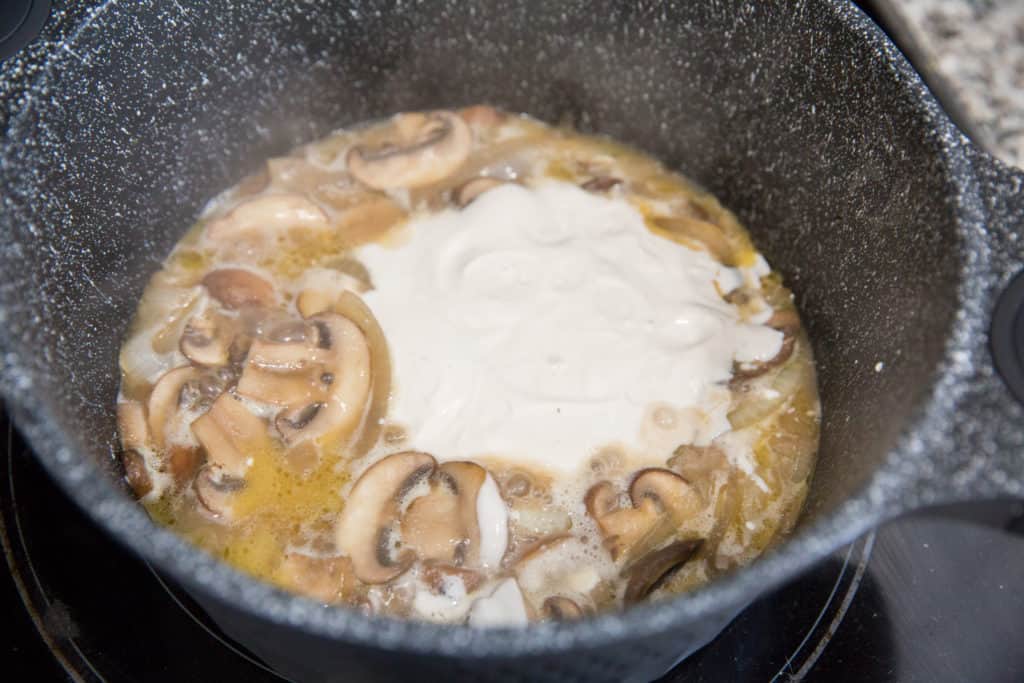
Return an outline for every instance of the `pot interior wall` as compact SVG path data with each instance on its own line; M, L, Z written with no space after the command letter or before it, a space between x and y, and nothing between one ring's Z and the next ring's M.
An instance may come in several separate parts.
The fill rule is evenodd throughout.
M225 0L180 6L176 3L111 3L54 55L30 99L5 101L1 269L4 338L26 372L9 373L11 387L29 400L41 402L77 447L61 466L73 466L78 453L103 464L112 474L117 347L145 281L209 197L256 168L261 159L341 125L394 111L486 102L620 138L652 153L705 185L742 217L773 264L786 274L806 319L819 361L825 419L822 448L807 517L826 513L859 488L881 461L927 391L955 310L959 247L948 190L926 122L881 57L831 12L743 3L687 3L678 7L624 7L619 3L525 3L513 8L486 3L356 4L238 3Z

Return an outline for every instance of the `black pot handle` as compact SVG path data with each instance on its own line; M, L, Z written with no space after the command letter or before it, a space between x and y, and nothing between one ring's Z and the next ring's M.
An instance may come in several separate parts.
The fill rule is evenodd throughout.
M1024 174L963 141L967 151L964 176L969 178L958 201L965 243L961 297L962 308L929 414L922 417L921 425L931 425L903 443L903 450L912 459L892 465L883 475L899 485L904 494L883 513L883 517L963 502L1004 499L1024 499L1024 394L1020 383L1024 366L1024 229Z

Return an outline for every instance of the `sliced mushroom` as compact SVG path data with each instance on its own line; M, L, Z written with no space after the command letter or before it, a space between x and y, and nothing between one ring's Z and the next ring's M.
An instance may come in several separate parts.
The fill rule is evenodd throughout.
M282 438L289 447L307 441L323 442L347 437L355 430L364 414L371 387L371 357L366 338L358 326L346 317L332 312L325 312L305 320L306 330L283 335L295 340L278 342L259 340L253 342L237 388L238 394L265 402L286 407L274 423Z
M544 600L541 611L545 618L555 621L570 621L580 619L584 617L584 611L576 602L569 598L562 596L551 596Z
M657 231L672 239L691 247L698 245L703 247L707 251L718 261L726 265L734 265L735 257L735 250L732 244L721 227L710 222L689 216L677 215L669 217L661 216L649 219Z
M648 554L634 564L626 573L628 580L623 602L628 605L633 604L645 598L674 571L690 560L703 544L703 539L689 539L674 542L665 547Z
M403 498L419 481L435 472L436 460L428 454L415 451L405 451L385 457L366 470L353 486L339 519L337 530L337 546L345 551L352 561L355 574L363 582L373 584L384 583L406 571L416 557L412 550L392 551L392 544Z
M241 401L230 393L224 393L213 403L208 411L193 422L190 428L206 452L207 464L233 476L244 478L251 459L266 456L274 450L273 442L269 435L266 422L249 411Z
M684 478L667 469L652 468L639 471L629 489L632 508L619 508L619 495L608 481L596 483L587 493L584 501L589 514L597 523L613 559L619 559L627 552L632 558L640 555L679 531L685 522L696 517L702 509L703 500Z
M328 385L318 377L324 373L315 368L311 368L307 371L289 373L269 371L250 363L245 366L237 386L238 394L261 402L295 408L285 412L290 416L294 417L294 412L304 410L310 405L321 403L324 399Z
M147 403L149 428L155 446L159 449L163 449L166 445L165 434L170 421L182 404L183 390L187 384L196 380L200 377L200 370L191 366L186 366L171 370L161 376L154 386Z
M172 446L167 456L167 467L177 484L184 484L193 479L202 463L202 454L198 448L179 445Z
M212 310L208 310L200 314L192 317L186 325L179 344L182 354L196 365L213 367L227 364L229 360L229 352L234 335L226 322Z
M401 526L403 542L415 550L420 558L461 566L478 567L480 562L480 529L477 518L477 498L488 472L473 462L446 462L435 470L430 491L412 502L402 519Z
M245 487L245 479L224 473L215 466L205 466L197 474L193 482L193 491L202 509L214 518L229 521L233 518L233 505L236 494Z
M606 192L623 182L620 178L609 176L597 176L583 183L580 188L590 192L601 193Z
M364 276L356 275L363 266L353 259L340 262L339 268L315 268L306 270L300 282L299 293L296 299L296 308L305 317L311 317L319 313L331 310L333 304L344 291L361 293L372 289L368 272Z
M800 326L799 318L795 310L791 309L777 310L765 325L783 333L783 339L780 349L776 355L768 361L745 363L734 363L733 370L733 381L743 381L763 375L770 370L783 364L792 356Z
M472 145L472 135L464 120L447 110L428 113L407 113L396 115L391 122L392 139L385 145L374 148L355 146L349 152L346 159L349 172L359 181L374 189L414 188L434 183L455 172L468 156Z
M206 234L209 239L219 242L228 242L257 235L282 235L297 230L321 231L329 228L328 218L322 209L303 195L295 194L274 194L259 196L241 203L224 216L211 222L206 229Z
M143 498L153 490L153 483L146 466L144 457L137 450L124 450L121 455L121 460L125 474L125 479L137 498Z
M238 309L248 306L270 307L276 303L276 297L273 286L266 280L250 271L239 268L222 268L210 272L203 278L202 283L206 288L211 296L228 309Z
M378 441L386 415L391 392L392 371L388 344L383 330L373 313L361 298L352 292L343 292L334 303L332 311L350 320L357 326L364 336L369 348L370 362L372 373L372 388L370 400L364 420L362 433L352 449L355 456L361 456L370 450Z
M499 186L506 184L506 182L497 178L487 177L477 177L467 181L452 191L452 199L459 208L464 208L481 195Z
M139 401L126 401L117 403L117 421L123 449L129 450L151 448L150 428L146 418L145 408Z
M329 385L324 398L296 408L302 413L309 410L313 402L321 404L308 421L292 421L296 426L286 425L281 434L286 443L290 445L307 440L330 440L343 438L354 431L363 416L365 406L370 394L371 378L370 352L364 334L352 321L335 313L322 313L312 319L313 323L324 326L317 347L322 352L324 371L317 376L318 381Z
M504 123L508 115L492 106L484 105L475 105L463 109L458 112L460 117L469 125L483 129L494 128Z
M286 552L277 573L278 579L286 586L295 592L312 597L324 603L333 603L342 601L355 585L355 577L350 559L342 557L316 557L294 552Z
M704 482L709 482L714 473L725 470L729 464L724 453L719 447L712 445L707 446L681 445L675 449L672 456L667 463L670 468L691 483Z

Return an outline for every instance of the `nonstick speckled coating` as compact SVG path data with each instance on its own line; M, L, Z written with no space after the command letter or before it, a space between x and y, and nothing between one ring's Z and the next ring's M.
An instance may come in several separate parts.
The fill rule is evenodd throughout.
M3 212L0 216L0 336L2 389L17 423L61 486L115 536L190 588L230 633L294 677L331 681L342 670L381 678L408 670L464 671L501 679L641 679L653 677L714 634L750 600L886 518L928 504L1024 492L1024 412L993 372L985 341L994 298L1024 260L1022 177L977 152L949 123L901 56L859 11L842 2L560 3L313 3L208 1L203 3L111 2L94 7L57 5L42 39L0 70ZM824 417L822 450L806 512L794 537L754 565L685 597L571 625L542 624L518 631L482 631L373 618L294 597L237 573L154 525L116 482L114 412L117 348L145 281L209 197L253 170L262 159L346 124L399 110L458 106L482 101L617 137L648 151L702 183L738 214L796 293L819 361Z

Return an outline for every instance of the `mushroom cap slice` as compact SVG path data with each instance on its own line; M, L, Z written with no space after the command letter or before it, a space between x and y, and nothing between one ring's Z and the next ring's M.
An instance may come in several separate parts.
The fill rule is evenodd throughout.
M199 370L191 365L173 369L165 373L159 378L154 386L147 402L149 429L155 446L159 449L163 449L166 444L165 434L168 423L172 418L180 406L182 390L188 382L198 379L200 375Z
M364 335L369 348L372 377L372 392L364 421L362 433L352 449L355 456L361 456L370 450L376 443L380 436L390 397L392 376L391 360L386 337L382 328L370 309L356 293L346 291L341 293L332 307L333 312L343 316L357 325Z
M480 529L477 517L477 498L487 475L486 470L474 462L445 462L435 470L430 492L413 500L402 519L401 527L403 544L414 549L420 558L462 566L477 567L480 563Z
M121 455L121 460L125 475L125 479L136 497L140 499L149 494L153 489L153 483L146 466L144 457L137 450L124 450Z
M185 326L180 340L179 347L183 355L195 364L203 366L213 367L227 364L229 360L229 350L232 342L233 336L225 321L220 319L213 311L208 310L201 314L192 317Z
M233 510L236 494L245 487L245 479L225 474L222 469L215 465L207 465L200 469L193 481L193 491L201 508L212 517L226 521L230 521L234 518Z
M542 605L542 613L547 619L555 621L570 621L580 619L584 617L584 612L580 606L572 599L562 596L552 596L545 599Z
M297 230L310 230L319 231L329 228L329 222L324 210L303 195L289 193L258 196L242 203L222 217L211 222L206 229L206 235L211 241L224 242L250 237L255 234L279 235Z
M452 197L456 205L460 208L464 208L481 195L499 186L506 184L506 181L492 177L482 176L480 177L472 178L461 185L452 192Z
M630 498L635 508L641 507L644 501L651 501L660 513L670 514L674 523L680 524L687 519L699 514L704 505L703 500L698 492L680 475L670 470L662 468L650 468L639 471L632 482L629 490Z
M776 355L767 361L744 363L733 363L733 381L742 381L761 376L770 370L783 364L792 356L796 343L796 337L800 329L800 322L796 311L792 309L776 310L765 325L783 333L783 339L780 349Z
M348 319L335 313L323 313L313 317L312 322L322 326L326 333L321 336L319 346L325 360L324 367L330 378L329 389L323 399L315 402L322 404L310 420L295 428L287 426L280 432L286 443L290 445L309 439L327 441L344 438L352 433L360 423L369 396L371 383L371 367L370 352L366 338L358 326Z
M405 113L396 115L391 121L392 140L388 144L374 148L355 146L348 153L346 160L349 172L360 182L375 189L414 188L432 184L454 173L467 158L472 146L472 135L466 121L449 111L437 111L429 113Z
M366 470L354 484L339 518L337 530L337 544L351 559L355 575L364 583L377 584L387 582L405 571L415 559L414 553L407 550L393 557L390 545L392 535L399 516L402 499L423 477L429 476L435 471L436 461L430 454L416 451L405 451L385 457Z
M146 417L145 409L139 401L125 401L117 403L117 421L122 445L125 450L133 450L151 447L150 427Z
M690 560L703 544L703 539L689 539L674 542L645 556L630 567L626 574L628 581L624 596L624 602L628 605L636 603L649 595L667 575Z
M238 309L248 306L270 307L274 305L277 299L273 285L263 278L248 270L240 268L221 268L210 272L203 278L202 283L212 297L229 309Z
M233 394L223 393L215 400L208 412L196 419L191 426L193 433L206 451L207 463L221 468L225 473L235 477L244 478L251 458L265 457L274 450L274 444L268 433L266 421L251 413Z
M617 560L626 555L635 556L643 554L680 530L681 525L698 515L703 507L703 500L697 491L683 478L670 470L659 468L642 469L634 478L629 490L632 507L618 508L618 496L610 482L604 481L592 486L585 496L585 502L588 512L598 525L612 558Z

